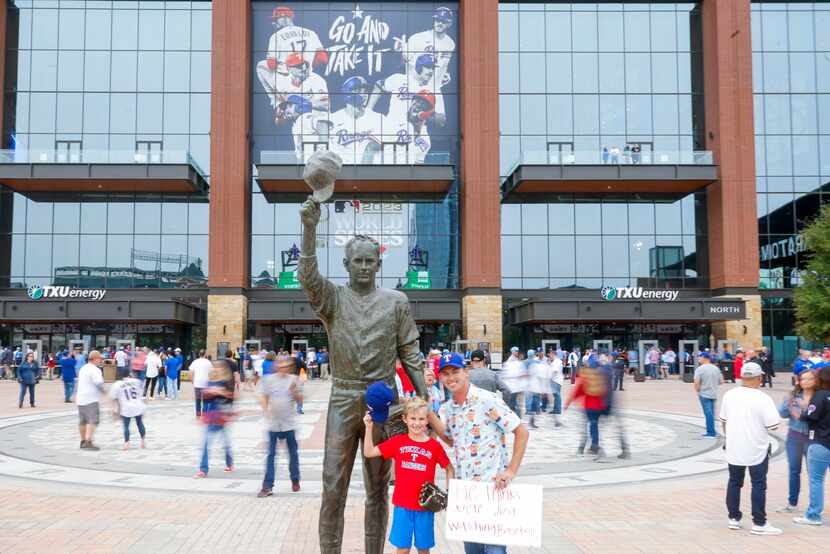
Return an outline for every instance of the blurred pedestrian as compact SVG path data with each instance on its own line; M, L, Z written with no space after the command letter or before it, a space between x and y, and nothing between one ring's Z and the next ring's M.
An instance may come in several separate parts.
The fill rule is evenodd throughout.
M234 471L232 450L229 432L229 424L233 416L233 404L235 384L232 371L225 358L220 358L213 362L209 375L209 380L203 390L202 395L204 402L202 413L202 422L206 425L199 471L193 477L198 478L206 478L209 470L209 449L214 435L219 434L223 437L225 456L225 473L230 473Z
M29 394L29 403L31 407L35 408L35 386L40 381L41 375L41 369L34 353L30 351L25 356L17 371L17 380L20 385L18 405L22 409L27 390Z
M715 427L716 402L718 397L719 387L723 380L721 371L711 363L711 355L707 352L701 352L698 357L700 365L695 369L694 378L694 387L698 395L705 419L706 431L703 435L704 438L717 438L717 433Z
M818 369L818 388L811 398L809 403L803 411L800 418L809 422L809 435L813 442L808 446L807 455L807 464L809 480L809 505L803 517L797 517L792 520L797 524L821 525L825 490L824 485L827 473L830 468L830 366L824 366Z
M60 364L61 377L64 385L64 403L70 403L74 394L77 375L75 367L75 362L74 353L66 348L61 355L59 360Z
M100 448L93 443L94 433L99 423L100 413L100 399L104 389L103 375L99 366L103 361L100 352L94 350L89 353L88 362L83 365L78 373L77 382L77 389L75 395L75 401L78 407L79 417L79 429L81 440L80 449L96 450Z
M806 420L802 421L801 416L809 405L817 387L817 381L816 374L812 371L805 371L800 374L798 383L782 402L779 406L779 415L783 418L788 420L788 431L785 445L786 449L789 472L788 504L776 511L780 513L791 513L796 511L800 492L800 480L802 467L809 443L809 425Z
M143 423L143 416L145 408L141 393L142 383L124 366L116 370L118 380L110 387L109 395L113 402L113 417L121 420L123 429L124 443L122 450L128 450L130 443L130 423L134 418L140 437L140 447L145 448L146 429Z

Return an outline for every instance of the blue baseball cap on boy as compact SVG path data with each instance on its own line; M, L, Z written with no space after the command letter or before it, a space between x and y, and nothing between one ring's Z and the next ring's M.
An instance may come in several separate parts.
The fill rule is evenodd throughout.
M378 381L370 385L367 389L365 398L373 422L378 423L384 423L388 418L389 408L395 398L395 394L391 387L382 381Z
M446 367L453 367L464 368L466 364L463 356L460 353L455 352L446 354L441 357L439 365L439 372L442 371Z

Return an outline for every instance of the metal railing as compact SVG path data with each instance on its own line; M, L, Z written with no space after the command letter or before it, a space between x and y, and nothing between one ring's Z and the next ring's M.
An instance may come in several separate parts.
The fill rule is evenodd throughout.
M380 149L367 163L363 156L350 153L342 156L344 165L451 165L451 157L449 152L428 152L420 162L412 148L408 145L392 142L383 142ZM293 150L264 150L260 152L260 165L304 165L315 151L327 149L325 143L305 143L302 156L298 157L297 153Z
M6 164L23 163L58 164L69 164L73 163L86 164L190 164L204 176L205 172L193 158L188 151L175 150L147 151L125 150L51 149L9 149L0 151L0 163Z

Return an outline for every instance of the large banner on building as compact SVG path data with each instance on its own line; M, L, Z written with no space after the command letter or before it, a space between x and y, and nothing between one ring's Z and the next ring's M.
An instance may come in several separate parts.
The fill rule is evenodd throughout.
M347 164L404 164L449 163L455 159L458 138L457 3L407 2L253 2L253 158L254 163L302 163L314 150L327 149L337 152Z

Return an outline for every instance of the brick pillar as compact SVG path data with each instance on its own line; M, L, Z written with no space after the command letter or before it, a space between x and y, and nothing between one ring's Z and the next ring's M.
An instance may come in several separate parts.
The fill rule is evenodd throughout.
M461 154L460 176L461 182L461 281L466 293L462 301L463 332L466 339L490 342L492 352L500 353L502 349L502 315L500 241L499 121L498 26L498 0L461 0L459 11L459 34Z
M703 0L702 6L706 147L713 152L715 161L719 166L720 180L707 188L709 248L709 276L711 289L738 289L747 302L748 320L713 324L713 333L719 338L735 339L745 347L759 347L762 343L760 300L757 291L759 276L759 247L757 218L753 110L750 0Z

